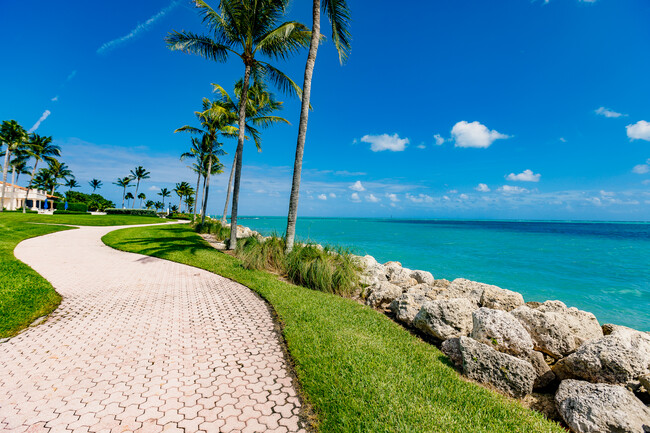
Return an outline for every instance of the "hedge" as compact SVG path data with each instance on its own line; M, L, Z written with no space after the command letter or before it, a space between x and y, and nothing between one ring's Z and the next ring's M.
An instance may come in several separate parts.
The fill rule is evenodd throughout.
M155 210L142 209L123 209L109 208L104 211L109 215L129 215L142 216L146 216L157 217Z
M88 210L88 206L84 203L72 202L68 202L68 207L67 211L72 212L87 212ZM54 202L54 209L60 211L65 211L65 202Z
M75 214L87 214L88 212L75 211L65 210L56 210L55 209L54 214L68 214L66 215Z

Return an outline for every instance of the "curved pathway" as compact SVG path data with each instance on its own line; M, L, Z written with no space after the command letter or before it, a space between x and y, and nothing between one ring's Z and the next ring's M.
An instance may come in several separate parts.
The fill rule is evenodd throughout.
M63 298L61 305L45 323L30 328L0 345L0 431L33 432L266 432L288 432L303 431L299 416L300 405L271 315L266 305L248 288L214 274L188 266L145 256L112 250L101 242L102 235L121 227L83 227L23 241L15 250L15 255L51 282Z

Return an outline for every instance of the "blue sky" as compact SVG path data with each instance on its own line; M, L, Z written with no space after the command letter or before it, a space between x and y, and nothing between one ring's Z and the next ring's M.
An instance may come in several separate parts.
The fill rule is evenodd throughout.
M305 216L650 220L650 52L650 3L646 0L531 0L401 2L398 8L386 0L351 0L353 47L349 62L341 67L329 41L321 46L315 72L299 214ZM118 203L122 192L110 183L137 165L144 165L153 175L142 188L151 199L159 189L183 180L195 183L193 175L177 157L189 146L189 136L173 133L174 128L195 122L193 113L210 93L212 81L230 89L244 69L236 57L222 65L166 49L163 39L170 30L202 30L200 20L188 0L87 2L76 0L61 2L4 0L0 6L0 23L8 62L0 70L0 119L16 119L27 128L38 126L37 133L53 136L63 150L63 158L88 192L87 181L95 176L105 181L101 193ZM286 104L282 114L293 124L266 130L261 154L248 143L244 156L241 214L250 215L286 215L300 103L281 95ZM226 174L214 178L208 212L217 213L223 208ZM307 51L278 66L300 83ZM309 1L295 0L287 17L309 23ZM226 142L224 162L229 168L236 143Z

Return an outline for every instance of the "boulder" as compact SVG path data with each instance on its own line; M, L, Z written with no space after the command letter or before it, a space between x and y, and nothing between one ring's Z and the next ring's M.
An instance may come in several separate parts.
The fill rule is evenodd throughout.
M418 270L415 270L410 272L410 277L416 280L418 284L426 284L430 285L434 284L435 280L433 276L430 272Z
M528 360L531 364L537 373L537 377L534 384L534 389L539 389L544 388L548 386L555 381L556 377L552 370L546 362L544 356L541 352L535 351L531 351L528 355Z
M460 338L451 338L444 341L441 346L441 351L447 356L448 356L455 367L460 368L462 367L462 355L460 349Z
M598 322L593 314L573 308L568 308L562 303L558 301L548 301L535 308L531 308L527 305L521 306L511 311L512 315L517 318L532 337L536 350L546 353L556 359L561 358L573 352L586 341L602 337L602 331Z
M533 350L533 343L532 339L528 333L517 319L509 313L504 311L491 309L483 307L473 312L473 327L471 333L471 338L488 345L499 351L524 358Z
M463 371L466 376L480 383L488 383L500 390L514 397L520 398L532 392L534 383L537 376L535 370L529 362L498 351L487 345L467 337L459 337L459 346L462 359Z
M419 283L410 276L412 271L410 269L399 266L393 265L389 266L385 266L387 271L387 276L388 280L394 284L399 283L397 282L413 281L412 286Z
M501 288L491 285L485 285L480 301L481 306L497 310L511 311L520 306L524 305L524 301L523 297L520 293Z
M366 302L367 305L377 308L385 307L402 294L402 288L393 284L383 281L385 282L378 282L372 285L368 289L368 296Z
M413 325L423 332L441 340L468 335L472 328L472 313L477 307L467 299L461 298L456 299L440 300L434 300L425 302L413 321Z
M409 292L401 294L400 296L391 302L390 309L395 315L395 319L408 325L412 325L414 319L420 310L422 305L429 300L421 290L410 290Z
M623 327L617 327L611 334L586 343L579 348L576 352L561 360L553 367L553 371L561 379L573 378L596 382L615 384L625 384L632 381L637 381L642 376L650 373L650 334Z
M362 257L356 255L355 259L356 263L360 266L362 270L360 278L360 283L367 285L371 285L378 282L387 281L387 269L376 261L373 256L367 255Z
M647 393L650 393L650 374L649 374L639 377L639 381L640 383L645 389Z
M604 384L592 384L587 382L575 380L564 380L560 385L556 394L555 400L559 413L574 433L650 433L650 410L628 390L619 386Z
M438 280L434 280L433 284L430 285L434 288L445 289L447 289L451 284L451 282L449 280L445 279L436 279Z
M438 296L438 299L444 299L465 298L469 300L478 307L486 284L479 283L461 278L453 280Z

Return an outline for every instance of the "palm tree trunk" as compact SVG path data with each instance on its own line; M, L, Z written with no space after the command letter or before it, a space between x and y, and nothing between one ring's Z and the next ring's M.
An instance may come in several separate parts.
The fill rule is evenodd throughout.
M227 189L226 202L225 200L224 212L221 220L222 224L227 222L227 211L230 195L233 177L233 176L235 169L236 161L237 159L235 154L235 158L233 160L233 164L232 166L228 184Z
M200 182L201 177L201 173L199 172L197 176L197 186L195 191L196 191L193 214L193 216L192 220L194 221L196 218L196 214L199 194Z
M4 212L4 201L6 188L6 184L8 169L8 162L11 152L9 148L9 143L7 146L7 150L5 153L5 159L3 167L3 179L2 192L0 198L0 212Z
M123 187L123 191L122 204L122 209L126 208L124 207L125 199L125 193L126 187Z
M30 181L27 188L25 200L23 201L22 212L23 214L26 213L26 203L28 199L29 193L30 190L35 176L38 162L38 159L36 159L35 162L31 176Z
M239 194L241 174L243 151L246 123L246 106L249 83L251 71L251 66L246 63L244 79L239 104L239 128L238 143L235 155L236 164L235 165L235 175L233 191L233 198L231 216L231 228L230 241L228 247L231 250L235 250L237 243L237 221Z
M204 224L206 215L208 196L209 190L209 186L212 163L212 154L210 154L208 161L208 168L206 173L204 191L201 224Z
M136 185L136 189L134 197L137 197L138 195L139 184L140 180L138 178ZM141 206L140 207L141 209Z
M11 182L12 186L12 201L15 201L16 197L16 184L17 186L16 179L16 169L15 165L13 166L12 167L12 178Z
M302 163L306 138L310 102L311 84L318 48L320 37L320 0L313 0L313 26L309 52L305 69L300 119L293 174L292 188L290 197L288 217L286 233L286 249L288 253L292 250L294 245L299 195L301 177Z

